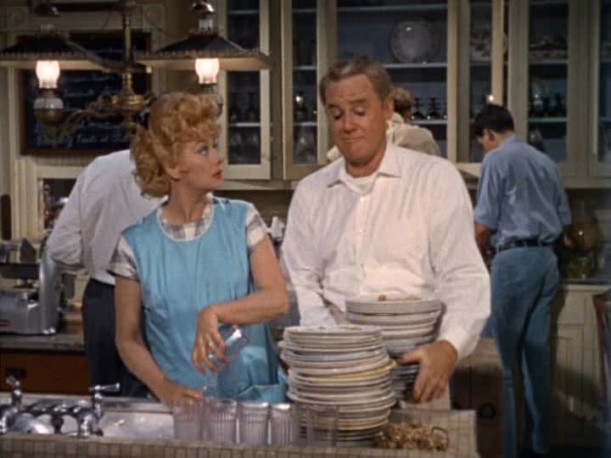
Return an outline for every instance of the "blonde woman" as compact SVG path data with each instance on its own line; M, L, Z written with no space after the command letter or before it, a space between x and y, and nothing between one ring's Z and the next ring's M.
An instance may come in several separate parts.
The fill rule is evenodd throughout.
M265 321L285 314L288 309L286 286L261 217L251 204L241 201L217 198L211 194L223 183L223 160L216 148L218 132L216 103L209 97L173 92L159 99L151 109L147 129L141 128L132 143L138 181L143 193L154 197L167 196L167 201L146 217L123 232L114 254L110 269L116 276L117 347L125 363L163 402L174 403L183 398L201 398L204 385L208 393L227 398L279 402L284 401L284 385L280 379L278 362ZM223 359L224 345L218 326L242 325L250 343L228 367L217 375L212 356ZM141 326L145 329L150 350L142 339Z

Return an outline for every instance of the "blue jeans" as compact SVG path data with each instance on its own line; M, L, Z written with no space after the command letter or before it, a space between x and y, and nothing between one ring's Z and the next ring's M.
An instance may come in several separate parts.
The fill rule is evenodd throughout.
M491 271L492 304L491 325L500 357L503 370L503 458L515 458L517 454L516 411L513 381L515 363L518 363L523 380L526 408L527 447L539 453L549 452L551 436L551 388L549 336L550 332L550 305L557 291L559 276L556 257L551 249L544 247L521 247L500 252L493 260Z

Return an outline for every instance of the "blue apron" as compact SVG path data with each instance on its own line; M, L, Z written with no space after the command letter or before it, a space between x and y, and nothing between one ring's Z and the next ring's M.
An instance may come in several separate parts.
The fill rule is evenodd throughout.
M195 389L206 388L207 392L218 397L252 401L285 402L286 385L279 373L278 359L273 347L272 339L266 324L255 324L242 327L250 342L230 364L218 376L210 372L203 374L196 369L191 360L197 325L197 314L209 305L236 300L249 294L254 288L250 268L246 232L246 219L249 208L247 203L233 200L214 198L213 220L205 233L192 240L175 240L168 237L162 229L155 211L122 233L135 256L140 282L147 338L154 358L168 379Z

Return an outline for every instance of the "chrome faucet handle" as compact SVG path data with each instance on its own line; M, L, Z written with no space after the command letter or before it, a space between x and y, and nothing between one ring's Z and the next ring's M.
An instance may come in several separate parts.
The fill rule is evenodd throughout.
M10 404L4 404L0 405L0 435L6 434L13 425L18 417L23 411L23 406L22 402L23 394L19 380L13 376L7 377L6 382L11 388L11 400Z
M21 384L19 380L11 375L6 378L6 382L11 388L11 406L15 407L20 410L22 410L23 393L21 389Z
M103 416L102 404L103 398L102 393L115 393L119 391L120 387L119 382L114 384L100 385L95 385L89 388L89 392L92 394L91 399L91 407L94 413L99 420Z

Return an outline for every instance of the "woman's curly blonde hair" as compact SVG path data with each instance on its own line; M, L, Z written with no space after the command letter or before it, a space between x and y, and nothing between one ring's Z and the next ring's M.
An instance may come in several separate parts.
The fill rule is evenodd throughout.
M162 96L155 102L150 111L148 124L148 128L139 127L131 144L131 149L136 165L136 178L143 194L155 197L162 197L170 193L170 179L163 166L172 166L176 165L183 150L183 143L188 142L194 142L205 141L218 135L220 128L217 122L218 107L216 99L208 95L196 95L180 92L174 92Z

